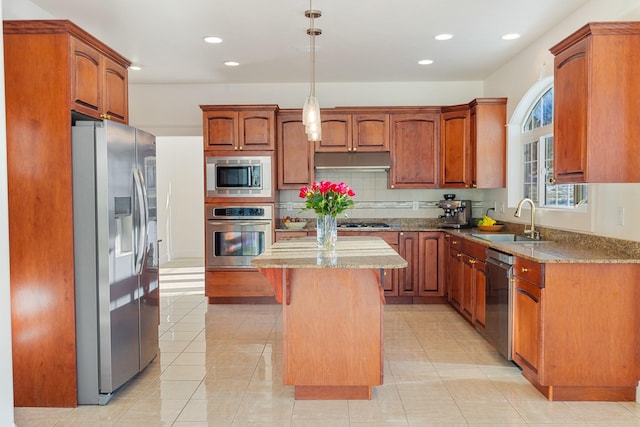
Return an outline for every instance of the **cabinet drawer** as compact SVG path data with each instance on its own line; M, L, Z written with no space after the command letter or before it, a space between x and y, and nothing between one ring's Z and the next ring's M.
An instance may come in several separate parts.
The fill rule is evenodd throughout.
M463 238L459 236L449 235L449 244L451 248L454 248L458 250L462 250L462 246Z
M463 238L462 245L462 252L472 257L482 261L486 261L486 247L483 245Z
M515 257L514 262L514 275L535 285L541 288L545 287L544 286L543 277L544 268L543 264L538 263L524 258Z

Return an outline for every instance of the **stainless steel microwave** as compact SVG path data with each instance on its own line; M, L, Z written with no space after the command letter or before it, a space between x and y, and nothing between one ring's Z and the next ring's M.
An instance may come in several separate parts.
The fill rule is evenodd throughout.
M272 161L270 156L207 156L206 161L206 171L207 197L272 197Z

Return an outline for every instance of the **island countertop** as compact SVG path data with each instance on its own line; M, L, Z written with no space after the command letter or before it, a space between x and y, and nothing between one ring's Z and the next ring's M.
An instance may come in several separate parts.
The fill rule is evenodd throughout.
M335 268L349 269L368 268L396 269L407 267L408 263L381 238L372 236L345 236L339 237L334 249L321 249L317 247L316 237L305 237L293 239L285 239L277 242L264 252L252 260L252 265L258 268Z

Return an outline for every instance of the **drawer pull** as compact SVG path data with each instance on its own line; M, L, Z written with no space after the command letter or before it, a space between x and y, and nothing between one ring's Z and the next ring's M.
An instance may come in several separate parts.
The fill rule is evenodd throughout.
M530 270L525 267L522 267L521 270L521 272L525 273L529 271Z

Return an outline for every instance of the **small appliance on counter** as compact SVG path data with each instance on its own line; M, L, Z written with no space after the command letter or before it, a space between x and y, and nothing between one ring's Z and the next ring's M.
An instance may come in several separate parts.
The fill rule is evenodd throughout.
M441 222L437 223L439 228L471 228L471 208L472 202L469 200L455 200L455 194L444 194L445 200L440 200L437 207L444 209L444 215L440 215Z

